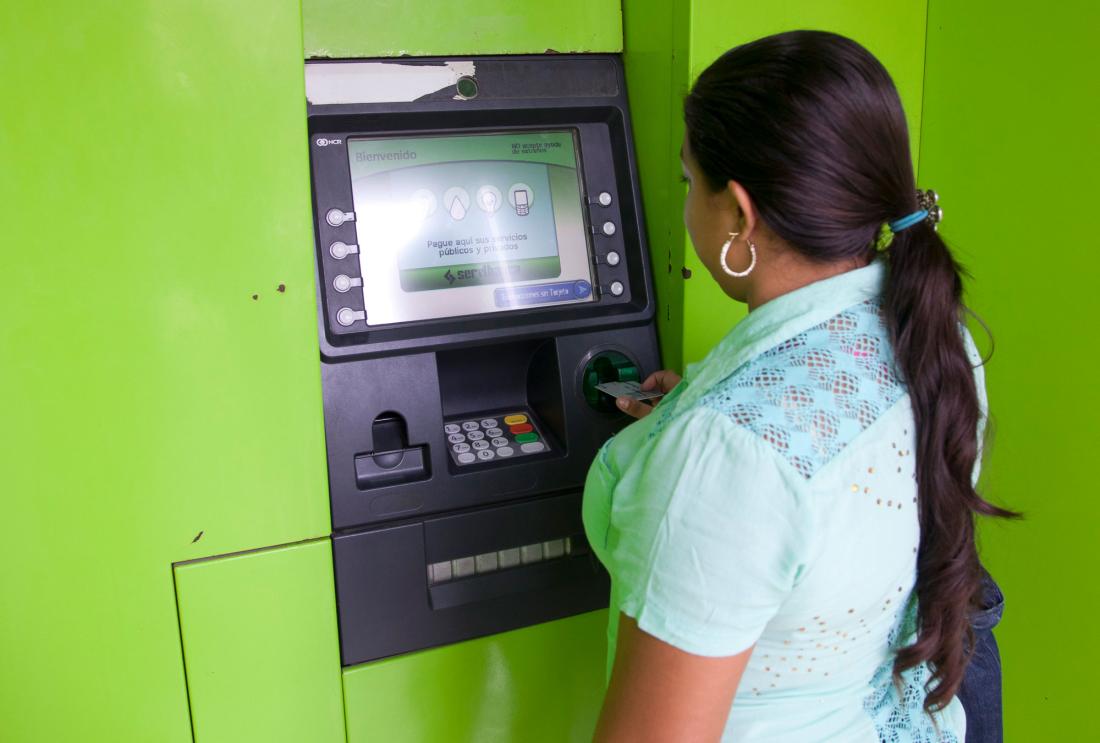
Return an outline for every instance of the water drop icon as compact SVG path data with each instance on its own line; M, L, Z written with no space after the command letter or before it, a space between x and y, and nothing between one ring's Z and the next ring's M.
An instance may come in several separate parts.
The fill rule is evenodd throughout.
M459 186L455 186L446 190L442 199L444 207L453 220L458 221L465 218L471 205L471 200L468 192L463 188Z

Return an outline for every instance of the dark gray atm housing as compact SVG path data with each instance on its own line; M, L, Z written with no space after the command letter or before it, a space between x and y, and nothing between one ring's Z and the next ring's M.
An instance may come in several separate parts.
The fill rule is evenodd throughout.
M586 368L602 354L628 360L641 378L659 367L652 285L621 60L613 55L474 58L471 78L407 102L358 102L311 98L308 109L315 224L321 363L342 662L348 665L572 615L607 606L609 580L585 543L580 514L581 494L587 471L599 447L629 420L604 404L594 405L583 389ZM575 130L582 173L583 207L589 236L595 301L381 326L338 323L340 309L364 310L362 296L334 289L335 278L359 269L354 262L332 256L332 242L356 243L355 223L332 226L325 216L332 209L353 212L347 145L348 137L517 131L524 130ZM452 456L445 425L494 420L508 411L526 416L548 448L538 453L459 466ZM310 62L314 74L329 64L367 64L399 74L410 66L443 65L449 60L419 59L354 63ZM608 220L617 226L610 236L601 227ZM621 258L612 265L606 259L612 250Z

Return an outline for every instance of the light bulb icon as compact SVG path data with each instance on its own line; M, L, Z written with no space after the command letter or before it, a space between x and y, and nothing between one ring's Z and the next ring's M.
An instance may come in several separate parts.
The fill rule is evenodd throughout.
M476 201L479 207L484 211L489 214L496 212L503 205L503 197L499 189L490 185L483 185L478 190L476 194Z

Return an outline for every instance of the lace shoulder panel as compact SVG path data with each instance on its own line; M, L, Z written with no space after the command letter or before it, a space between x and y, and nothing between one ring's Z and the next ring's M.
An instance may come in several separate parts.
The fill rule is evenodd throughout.
M828 320L785 341L754 358L705 394L698 404L708 406L758 435L808 480L906 393L896 369L887 328L879 301L871 300L844 310Z

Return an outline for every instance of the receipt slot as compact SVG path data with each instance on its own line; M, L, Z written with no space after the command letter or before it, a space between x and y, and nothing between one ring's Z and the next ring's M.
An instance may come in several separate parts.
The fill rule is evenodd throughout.
M322 380L342 662L349 665L606 607L608 578L586 544L579 511L583 484L594 453L629 420L592 396L589 381L636 380L658 367L652 288L621 61L613 55L309 63L306 72L315 234ZM424 79L443 82L424 90Z

